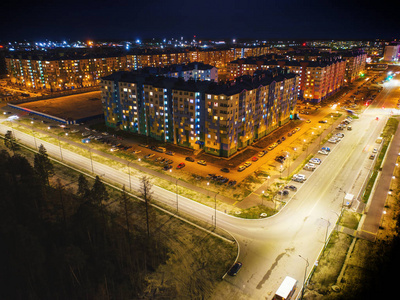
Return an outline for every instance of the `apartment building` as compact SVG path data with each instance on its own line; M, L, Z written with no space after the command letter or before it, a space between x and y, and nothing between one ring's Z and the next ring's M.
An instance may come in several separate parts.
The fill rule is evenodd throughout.
M203 148L205 152L220 156L228 157L287 122L295 112L299 76L281 69L272 69L267 71L258 71L252 76L242 76L231 82L224 84L220 84L210 81L193 80L185 81L181 78L170 78L138 71L126 72L117 72L102 78L100 84L104 113L107 126L149 136L159 141L172 143L193 149Z
M99 85L100 78L115 72L125 70L138 70L148 67L162 68L170 65L195 63L196 62L207 64L219 69L219 73L226 73L227 65L230 61L250 55L260 55L270 50L266 47L260 46L258 47L236 48L223 48L203 49L195 48L179 50L173 49L153 49L133 50L127 53L111 48L104 49L93 52L63 49L46 52L21 52L9 53L6 58L6 65L8 76L12 83L37 89L60 90ZM201 69L197 77L201 76Z
M15 54L6 58L6 64L9 78L12 83L38 89L58 90L79 88L98 85L100 77L110 74L115 71L122 70L126 70L126 57L122 56L109 56L97 55L89 56L72 54L63 56L45 55L27 55Z
M359 78L361 74L363 74L366 69L366 67L367 53L359 51L355 52L347 52L342 55L343 59L346 61L345 82L350 83Z
M389 62L397 62L399 61L400 51L400 44L398 43L390 43L389 45L385 45L384 50L384 55L383 60Z
M273 68L279 67L288 69L289 71L299 75L299 84L296 88L299 99L306 101L317 103L339 90L344 85L346 66L346 61L341 59L337 59L310 61L285 60L283 59L269 60L264 57L258 58L250 58L237 60L229 63L228 69L230 73L230 77L232 80L235 76L252 75L258 70L267 70Z

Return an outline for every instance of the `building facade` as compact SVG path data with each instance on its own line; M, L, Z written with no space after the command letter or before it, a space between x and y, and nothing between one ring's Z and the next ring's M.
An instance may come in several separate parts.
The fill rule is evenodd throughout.
M273 130L289 121L294 114L297 100L297 89L299 76L282 69L272 69L267 71L260 71L251 76L242 76L231 82L224 84L219 84L209 81L185 81L181 78L169 78L141 72L118 72L102 78L100 84L106 125L112 127L148 136L162 142L168 142L193 149L203 148L205 152L219 156L228 157L251 144L256 140L266 135Z
M340 89L344 85L346 72L346 61L342 59L308 61L285 60L281 59L275 60L270 60L261 58L257 59L249 58L247 59L239 59L228 64L228 69L230 73L230 78L234 78L238 75L240 76L244 74L248 75L252 75L259 70L266 70L277 67L286 68L290 71L299 75L299 84L296 88L298 94L298 98L309 102L318 103L320 102Z

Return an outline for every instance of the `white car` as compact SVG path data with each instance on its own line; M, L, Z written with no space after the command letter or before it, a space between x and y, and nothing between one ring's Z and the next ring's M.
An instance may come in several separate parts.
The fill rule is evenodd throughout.
M339 142L340 141L336 138L330 138L328 141L328 142L333 143L335 144Z
M311 158L309 161L309 163L315 164L319 164L317 165L321 164L321 160L318 158Z
M293 174L292 180L295 181L302 183L303 182L306 180L306 176L302 174L295 174L294 176Z
M316 166L312 163L307 163L304 167L303 169L310 171L314 171L316 168Z
M318 153L323 155L327 155L330 153L324 150L319 150Z

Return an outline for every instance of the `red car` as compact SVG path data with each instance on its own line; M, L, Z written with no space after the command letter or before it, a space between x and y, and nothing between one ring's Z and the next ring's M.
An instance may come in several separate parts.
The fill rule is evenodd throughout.
M184 167L185 167L185 163L181 162L183 163L177 164L179 165L175 168L180 169Z
M258 160L258 158L256 157L252 157L251 161L252 160L254 162Z

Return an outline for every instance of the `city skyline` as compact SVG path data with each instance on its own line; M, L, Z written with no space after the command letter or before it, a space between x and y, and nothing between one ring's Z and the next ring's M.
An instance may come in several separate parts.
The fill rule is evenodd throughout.
M0 35L0 40L25 39L132 39L184 37L189 38L196 36L203 38L217 39L221 38L286 39L302 38L307 39L370 39L378 38L397 39L400 26L396 21L395 12L400 3L385 7L365 3L361 6L354 1L319 1L311 0L304 3L293 1L280 2L251 0L243 4L234 3L226 1L193 3L173 0L168 2L156 0L149 2L137 2L119 1L111 5L104 1L94 3L71 1L67 4L42 1L38 4L25 1L17 3L6 1Z

